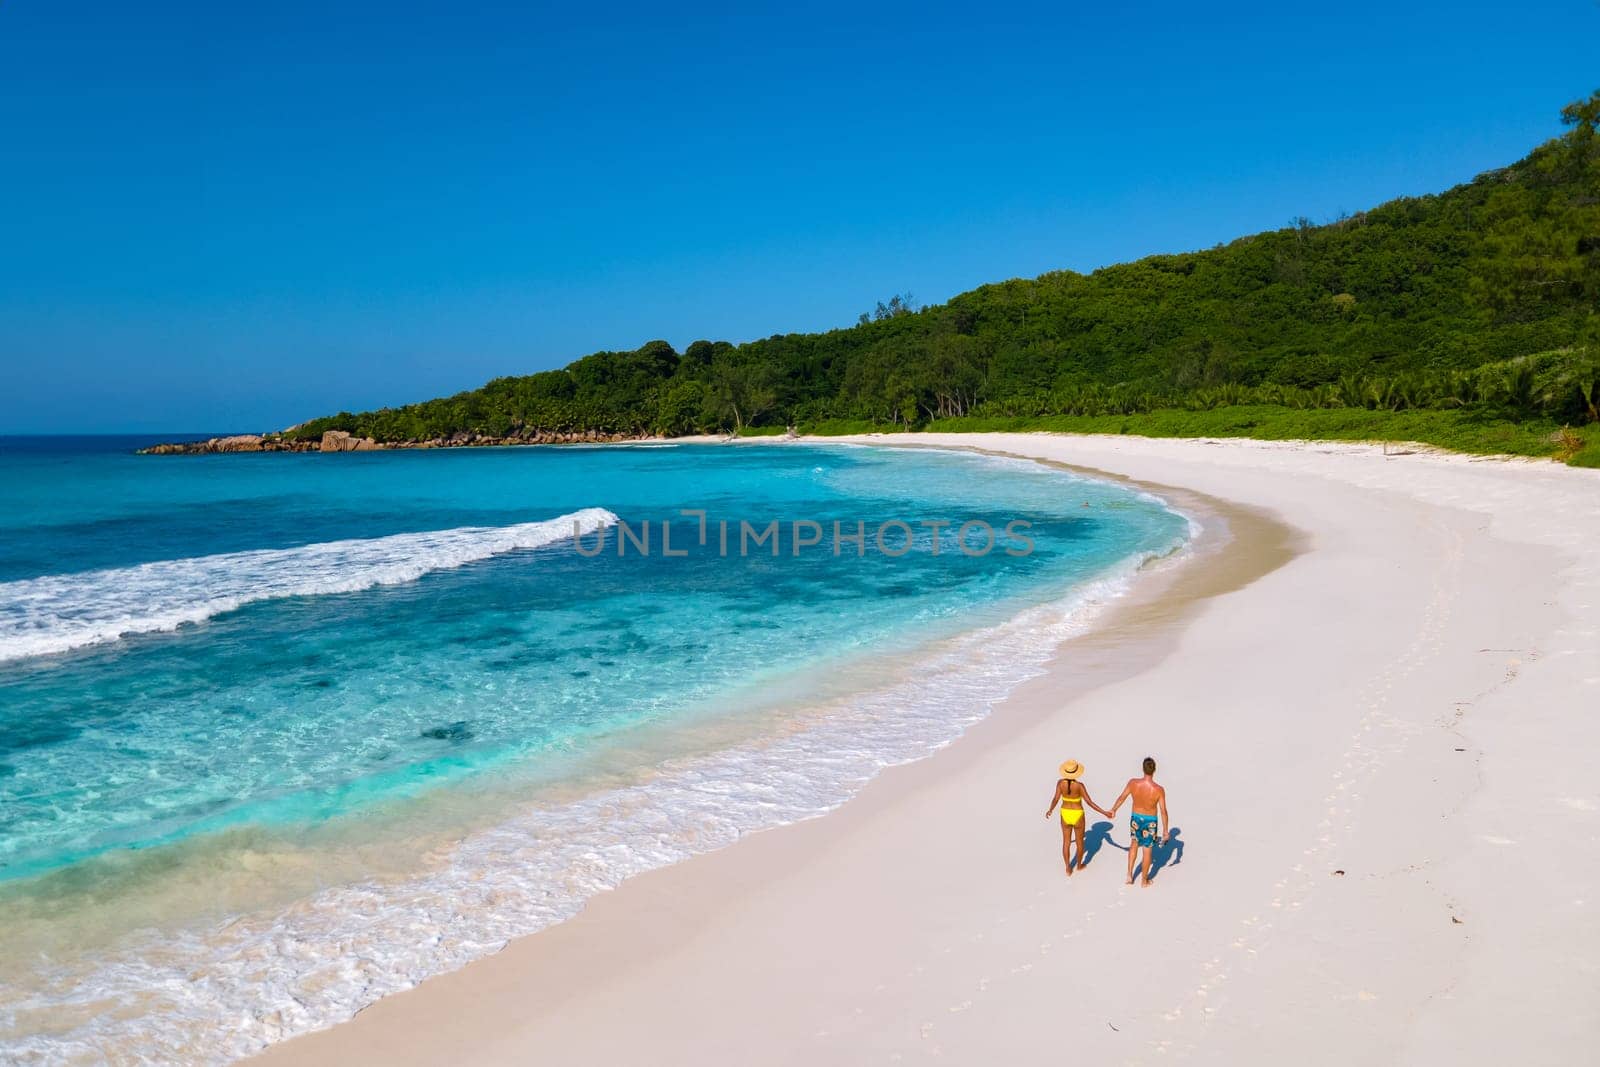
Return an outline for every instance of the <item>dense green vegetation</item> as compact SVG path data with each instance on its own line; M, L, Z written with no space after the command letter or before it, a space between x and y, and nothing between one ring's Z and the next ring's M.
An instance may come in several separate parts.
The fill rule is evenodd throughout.
M1264 440L1300 440L1422 442L1462 452L1485 455L1552 456L1577 465L1600 467L1600 424L1576 428L1541 419L1514 421L1454 411L1420 410L1396 412L1359 409L1305 410L1266 405L1242 405L1201 411L1161 410L1132 416L1046 416L1034 418L966 418L935 422L930 428L942 431L997 431L1044 430L1060 432L1130 434L1153 437L1246 437Z
M405 407L316 419L292 432L302 438L339 428L385 441L417 441L463 433L501 437L587 430L629 434L759 430L768 427L946 429L1030 426L1115 432L1426 440L1449 447L1593 459L1594 435L1583 428L1600 418L1600 92L1563 110L1568 132L1515 164L1438 195L1402 199L1319 226L1306 220L1200 252L1156 256L1083 274L1065 271L985 286L925 309L898 295L844 330L776 336L739 345L699 340L680 353L661 340L631 352L598 352L559 370L494 380L481 389Z

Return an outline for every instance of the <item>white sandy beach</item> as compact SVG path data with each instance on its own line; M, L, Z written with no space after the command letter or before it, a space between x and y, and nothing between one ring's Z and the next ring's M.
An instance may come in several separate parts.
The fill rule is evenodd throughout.
M888 770L840 810L641 877L593 901L578 918L512 944L499 954L377 1003L349 1023L272 1047L263 1064L728 1064L1015 1063L1047 1057L1090 1063L1590 1063L1600 1040L1600 581L1600 471L1420 453L1387 456L1377 447L1045 435L917 435L868 442L982 448L1066 463L1213 498L1238 540L1136 594L1102 631L1067 645L1049 674L1025 686L960 741L923 762ZM1158 760L1182 850L1147 889L1123 886L1126 808L1087 871L1062 877L1057 823L1041 819L1061 759L1081 759L1094 797L1107 806L1147 753Z

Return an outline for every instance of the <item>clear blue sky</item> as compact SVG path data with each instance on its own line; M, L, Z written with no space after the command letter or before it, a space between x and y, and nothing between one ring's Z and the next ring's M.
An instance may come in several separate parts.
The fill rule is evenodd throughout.
M596 349L831 328L898 290L931 304L984 282L1204 246L1305 215L1319 220L1403 194L1437 191L1512 159L1559 131L1558 108L1600 86L1600 4L1572 2L1324 5L1131 4L785 5L779 14L681 4L261 4L0 0L0 432L268 429L326 412L407 402L557 365Z

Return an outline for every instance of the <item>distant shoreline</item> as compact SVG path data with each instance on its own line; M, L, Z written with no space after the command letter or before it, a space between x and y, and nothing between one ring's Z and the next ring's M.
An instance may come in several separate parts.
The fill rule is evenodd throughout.
M361 452L365 451L608 443L675 440L658 436L605 433L591 430L570 432L539 431L530 434L498 436L461 432L450 436L417 441L381 442L369 437L359 437L344 431L327 431L318 439L297 439L281 434L246 434L216 437L193 441L160 442L135 451L140 455L189 455L262 452L323 453Z
M923 441L945 434L973 440L992 433L1155 440L1246 440L1283 445L1366 445L1403 453L1422 452L1554 462L1579 467L1600 467L1600 435L1567 430L1553 433L1532 425L1494 424L1462 432L1448 412L1304 412L1253 408L1236 417L1227 409L1110 418L1054 417L1031 419L955 419L938 421L926 429L909 432L845 424L827 427L763 427L738 433L666 435L579 431L564 432L523 430L504 436L463 431L428 439L379 440L340 430L327 431L318 439L291 438L296 428L269 434L248 434L156 443L135 450L140 455L196 455L242 452L334 452L579 444L700 443L812 438L838 441L851 436L880 439L889 434Z

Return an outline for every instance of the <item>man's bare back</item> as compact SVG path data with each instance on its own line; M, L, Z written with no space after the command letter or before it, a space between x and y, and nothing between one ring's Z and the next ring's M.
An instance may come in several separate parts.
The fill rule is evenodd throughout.
M1151 778L1140 777L1128 780L1125 790L1132 802L1132 810L1138 814L1157 815L1159 806L1165 795L1165 789Z

